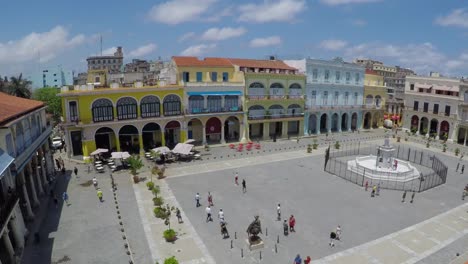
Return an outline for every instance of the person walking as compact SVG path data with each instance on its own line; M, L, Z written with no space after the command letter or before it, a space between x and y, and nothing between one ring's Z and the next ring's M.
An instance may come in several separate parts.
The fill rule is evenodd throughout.
M238 172L236 172L235 175L235 185L239 186L237 185L239 185L238 182Z
M298 253L294 260L294 264L302 264L302 260L299 254Z
M242 187L243 193L246 193L247 189L246 191L246 182L244 178L242 181Z
M336 234L333 230L330 234L330 240L329 244L332 248L333 247L335 246L334 242L336 238Z
M287 236L289 231L288 226L287 220L285 219L283 223L283 227L284 235Z
M69 205L69 197L67 193L68 192L63 192L62 197L63 201L67 204L68 207Z
M91 171L91 167L88 163L87 170L87 171L89 175Z
M336 240L340 240L341 238L341 233L342 231L340 225L338 225L335 232L336 234Z
M100 202L103 202L103 194L101 189L99 187L97 190L97 197L98 197Z
M78 171L77 167L74 167L74 172L76 177L78 173Z
M371 195L371 197L374 197L375 195L375 190L376 189L372 188Z
M465 200L466 195L467 197L468 192L466 188L463 190L462 196L462 200Z
M221 223L225 222L224 213L222 209L220 209L218 213L218 219L219 219Z
M95 176L94 176L92 180L93 184L93 185L95 188L96 189L97 189L98 183L98 182Z
M295 232L295 227L296 221L293 215L291 215L289 219L289 228L290 230L288 231L292 232Z
M462 165L461 172L462 175L464 173L465 165Z
M281 209L280 204L278 204L277 209L277 221L281 221Z
M308 255L306 259L304 259L304 264L310 264L311 262L311 257L309 256Z
M411 203L413 203L415 195L415 191L413 191L411 198L410 204Z
M460 164L461 163L457 163L456 170L457 173L460 165Z
M376 195L379 196L380 194L380 190L381 186L379 182L377 186Z
M58 170L60 171L61 169L61 164L59 160L57 159L55 159L56 165Z
M180 210L179 209L178 207L176 211L176 216L178 220L178 223L183 223L183 222Z
M369 184L367 180L366 179L365 186L365 190L367 193L368 189Z
M208 203L210 206L214 206L213 202L213 198L210 192L208 192Z
M211 209L209 205L208 205L205 210L207 215L206 222L213 221L211 214Z
M200 201L200 196L198 192L195 197L196 203L196 207L200 207L201 206Z
M402 198L402 203L405 202L405 198L406 198L407 191L404 191Z

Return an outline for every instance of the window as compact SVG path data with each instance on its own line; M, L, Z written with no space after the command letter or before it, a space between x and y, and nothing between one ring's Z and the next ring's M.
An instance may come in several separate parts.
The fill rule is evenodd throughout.
M314 81L316 81L318 77L318 69L313 69L312 73L312 77Z
M355 75L355 84L359 84L360 82L360 75L361 74L357 73Z
M225 97L225 109L228 111L239 111L239 96L232 95L228 95L226 96Z
M193 95L189 97L189 112L192 113L200 113L203 111L204 107L204 97L200 95Z
M346 81L348 84L351 78L350 76L351 76L349 72L346 72Z
M96 122L111 121L114 119L113 114L113 105L111 101L107 99L98 99L92 104L92 108L93 122Z
M325 70L325 78L324 76L325 82L327 82L329 81L329 70Z
M78 115L77 102L75 101L70 101L69 104L69 117L71 122L75 122L78 121Z
M142 99L140 103L141 117L145 118L150 117L159 117L160 115L160 102L158 97L150 95L151 96L146 96Z
M413 109L414 111L418 111L419 107L419 102L418 101L414 101Z
M222 79L223 77L223 82L228 82L229 80L229 73L227 72L223 72Z
M324 91L323 94L322 105L328 105L328 91Z
M117 101L117 117L119 120L136 119L137 117L137 101L133 98L129 97L125 97L120 99Z
M99 60L96 62L99 64L102 62Z
M336 71L336 78L335 82L337 83L341 82L340 81L341 74L340 71Z
M54 73L53 76L56 76L58 74Z
M312 91L311 94L311 105L314 104L316 104L316 99L317 93L316 91Z
M217 82L217 72L211 72L211 78L212 82Z
M429 104L430 103L424 102L423 107L423 112L427 112L426 113L428 112Z
M209 112L221 112L222 108L222 100L221 96L208 96L207 101L207 105Z
M164 107L164 114L165 116L169 116L180 115L181 113L181 103L180 98L176 95L169 95L164 98L163 109Z
M412 90L413 92L414 88L414 84L410 84L410 90Z
M54 82L57 82L57 79L54 79Z
M348 105L349 93L350 92L345 92L344 101L344 105Z
M95 76L95 83L100 83L100 76Z
M434 114L438 114L439 106L439 104L434 104L433 108L433 112Z
M8 154L12 157L16 157L16 153L14 147L13 149L13 144L12 135L10 134L6 134L5 138L6 146Z
M190 81L190 77L189 72L183 72L183 81L185 82L189 82Z
M196 74L196 78L197 82L202 82L203 81L202 74L203 76L202 72L197 72Z
M339 96L339 92L335 92L334 95L334 105L338 105Z
M117 60L113 59L113 63L116 63L116 61Z
M357 92L355 92L354 97L354 105L358 105L358 97L359 97Z
M450 108L452 108L448 105L446 105L445 108L445 116L450 116Z

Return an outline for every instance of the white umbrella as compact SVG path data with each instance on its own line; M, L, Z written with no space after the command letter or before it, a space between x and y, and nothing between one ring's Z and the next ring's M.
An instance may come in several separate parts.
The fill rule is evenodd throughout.
M99 148L97 149L90 154L91 155L99 155L97 154L108 152L108 149Z
M112 152L112 154L111 152L112 158L117 159L125 159L130 157L131 155L127 152Z
M162 147L158 147L151 150L155 152L160 152L161 154L165 154L170 152L170 149L168 147L164 146Z
M177 154L188 155L194 146L194 145L182 143L178 143L174 148L172 151L172 152Z
M191 139L189 139L183 143L188 144L190 144L195 142L197 140Z

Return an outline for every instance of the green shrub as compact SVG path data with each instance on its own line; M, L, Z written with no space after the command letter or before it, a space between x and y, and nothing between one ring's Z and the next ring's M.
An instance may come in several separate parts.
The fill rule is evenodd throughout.
M153 194L153 195L157 197L158 195L159 193L160 195L160 187L158 185L154 185L156 186L153 186L152 190L151 190Z
M176 237L177 234L176 233L173 229L168 229L164 231L163 236L167 241L173 241Z
M336 141L335 146L334 144L335 148L335 149L339 149L340 148L340 144L339 141Z
M164 204L164 201L162 197L154 197L153 200L154 205L156 206L160 206Z
M313 149L317 149L318 147L317 139L314 139L313 142L313 146L312 144Z
M154 187L154 183L152 182L147 182L146 185L148 188L148 190L152 190Z
M458 156L460 152L460 150L461 149L457 148L455 150L455 156Z
M167 211L165 207L159 206L154 208L154 213L155 217L162 219L165 219L167 216Z
M179 263L173 255L172 257L168 258L165 259L164 264L179 264Z
M311 144L308 144L307 147L307 153L311 153L312 152L312 148Z

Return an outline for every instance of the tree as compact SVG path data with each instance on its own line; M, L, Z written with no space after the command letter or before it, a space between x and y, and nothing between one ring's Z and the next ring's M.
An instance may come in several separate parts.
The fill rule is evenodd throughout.
M24 98L31 98L31 91L29 88L31 84L31 81L23 79L21 74L17 77L11 77L10 80L8 87L9 93L11 95Z
M47 113L51 114L56 122L59 122L62 115L62 105L61 98L57 96L58 92L58 89L54 87L43 87L45 88L40 88L35 90L33 94L33 98L40 101L44 102L47 106L46 111Z

